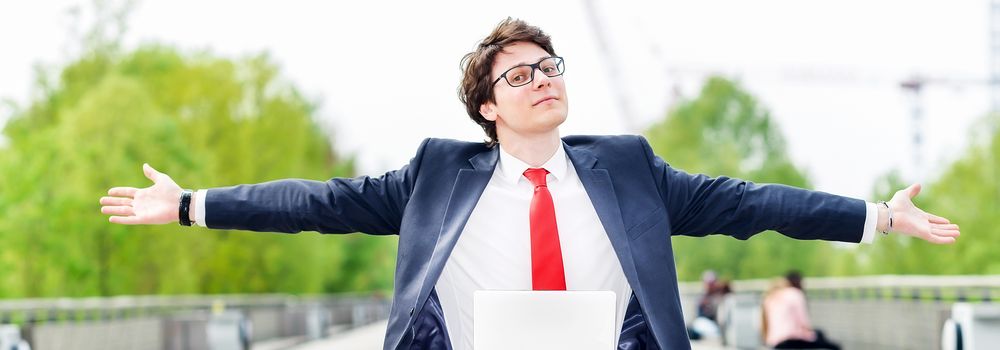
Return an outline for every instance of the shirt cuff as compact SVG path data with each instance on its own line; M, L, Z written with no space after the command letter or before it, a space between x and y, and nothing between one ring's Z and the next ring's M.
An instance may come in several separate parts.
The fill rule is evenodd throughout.
M199 226L206 227L205 218L206 214L205 207L206 198L207 194L207 190L201 189L197 191L195 202L195 224Z
M860 243L870 244L873 243L874 238L876 229L876 225L878 221L878 209L876 204L870 202L866 202L866 218L864 226L863 235Z

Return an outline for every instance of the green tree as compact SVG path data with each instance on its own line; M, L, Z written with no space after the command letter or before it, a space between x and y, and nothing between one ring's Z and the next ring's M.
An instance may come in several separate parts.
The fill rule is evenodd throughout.
M875 274L1000 274L1000 259L996 259L1000 232L1000 222L997 215L1000 210L1000 118L994 115L985 117L970 132L970 144L961 157L944 168L937 179L924 186L924 190L914 200L917 205L947 218L961 226L962 235L956 244L948 246L937 246L909 237L890 236L877 238L876 244L862 249L859 254L865 254L868 263L859 267L859 272ZM895 190L906 185L895 171L882 178L873 190L875 198L889 198Z
M712 176L730 176L761 183L779 183L800 187L810 187L805 174L792 163L787 154L786 143L770 113L752 96L734 82L721 77L708 78L697 98L679 103L664 120L650 127L645 133L655 153L675 167L691 173L702 173ZM686 280L695 279L705 270L712 269L732 278L758 278L775 276L793 268L814 273L830 259L829 254L821 254L831 248L826 244L793 240L773 232L764 232L745 242L726 237L714 236L702 238L676 237L672 240L679 277Z
M38 96L28 107L18 109L2 131L10 143L0 154L0 244L7 249L0 250L0 297L24 297L170 293L324 292L384 288L391 284L391 263L380 263L374 268L351 262L374 258L391 261L394 240L360 236L349 241L312 234L292 235L217 231L171 226L130 227L109 224L95 201L112 185L145 186L150 182L141 175L141 163L149 161L185 187L204 188L292 177L322 179L353 174L353 160L339 156L314 119L316 108L291 83L281 80L279 68L265 54L238 60L219 58L207 52L185 54L168 47L151 45L121 54L112 49L90 50L54 74L58 78L39 77ZM345 278L363 274L365 279Z

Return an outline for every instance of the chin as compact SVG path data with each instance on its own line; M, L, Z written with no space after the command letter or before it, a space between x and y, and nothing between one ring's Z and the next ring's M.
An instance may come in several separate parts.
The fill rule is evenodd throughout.
M561 106L555 106L536 112L537 118L547 120L558 119L562 121L566 119L567 115L567 111L565 107Z
M567 117L566 113L562 112L563 113L552 113L547 115L542 118L550 128L554 128L559 126L564 123Z

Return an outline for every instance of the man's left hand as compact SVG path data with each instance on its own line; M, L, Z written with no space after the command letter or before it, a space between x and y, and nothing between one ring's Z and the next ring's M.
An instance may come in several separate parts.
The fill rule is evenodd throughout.
M960 233L958 224L952 224L948 219L924 211L913 204L912 200L921 190L921 184L914 184L904 189L896 192L888 204L892 208L893 218L891 232L917 237L935 244L950 244L955 242ZM877 226L881 233L889 225L888 212L884 206L879 205L879 218Z

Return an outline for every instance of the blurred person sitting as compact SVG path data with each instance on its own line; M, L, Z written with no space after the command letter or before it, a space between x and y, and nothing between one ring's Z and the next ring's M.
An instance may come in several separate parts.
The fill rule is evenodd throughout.
M731 292L728 281L722 279L718 279L714 271L708 270L702 274L702 280L705 287L705 292L699 301L696 318L692 322L688 331L690 339L713 338L719 337L721 333L719 325L718 310L726 295Z
M839 350L840 346L827 340L821 331L813 329L808 314L805 295L801 289L801 275L793 271L783 278L777 278L773 280L769 289L765 294L762 307L763 316L762 329L764 336L765 344L776 349L830 349Z

